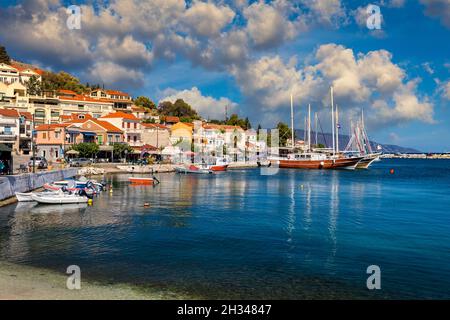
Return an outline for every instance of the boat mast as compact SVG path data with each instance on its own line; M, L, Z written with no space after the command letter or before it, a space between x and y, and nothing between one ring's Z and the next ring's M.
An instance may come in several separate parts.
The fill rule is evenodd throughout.
M335 130L334 109L333 92L333 88L331 85L330 90L331 104L332 122L332 139L333 157L335 154Z
M309 103L308 108L308 150L310 153L311 149L311 118L311 106Z
M315 144L317 149L318 143L318 130L317 132L318 126L318 115L316 111L315 114Z
M292 148L293 150L295 145L294 138L294 119L293 102L293 95L292 92L290 96L291 108L291 140Z
M336 152L339 153L339 117L338 110L338 106L336 103L336 119L335 117L336 123Z

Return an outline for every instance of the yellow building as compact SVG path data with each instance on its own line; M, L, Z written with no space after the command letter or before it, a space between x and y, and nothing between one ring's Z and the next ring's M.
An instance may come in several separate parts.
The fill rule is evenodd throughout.
M179 122L175 124L170 128L171 133L170 140L170 141L173 146L177 146L184 151L189 151L191 150L191 146L193 134L194 125L191 123L187 123Z

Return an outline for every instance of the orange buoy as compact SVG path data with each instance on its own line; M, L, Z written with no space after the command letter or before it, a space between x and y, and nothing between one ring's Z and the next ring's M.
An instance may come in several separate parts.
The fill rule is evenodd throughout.
M390 169L390 174L394 174L395 170L394 172L394 169Z

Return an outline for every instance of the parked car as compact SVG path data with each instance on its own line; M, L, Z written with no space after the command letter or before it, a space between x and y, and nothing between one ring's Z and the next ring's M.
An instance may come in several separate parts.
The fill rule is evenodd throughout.
M33 166L33 158L34 158L34 164L36 168L41 169L45 169L48 167L48 163L46 159L43 157L35 157L31 157L28 163L28 166L31 167Z
M74 158L69 160L69 165L73 167L79 167L86 166L92 164L92 160L91 159L83 158Z

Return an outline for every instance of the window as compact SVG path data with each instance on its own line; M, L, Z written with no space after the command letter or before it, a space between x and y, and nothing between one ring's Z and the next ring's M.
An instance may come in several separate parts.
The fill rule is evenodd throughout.
M78 109L80 110L84 110L84 105L78 105Z
M42 138L45 139L47 138L47 133L45 132L42 133Z
M54 136L55 134L55 139L59 139L60 135L60 133L59 132L55 132Z
M51 117L59 117L60 115L61 114L57 111L52 110L51 113Z
M113 135L109 134L108 136L108 140L109 142L113 142Z
M98 137L97 135L98 143L99 145L103 145L103 137L104 136L100 135Z
M127 128L130 128L130 123L128 122L127 124Z
M134 129L137 129L137 123L134 123Z
M116 142L120 142L120 135L116 135Z
M137 142L137 136L134 136L133 139L134 142Z
M91 95L96 97L97 96L97 92L92 92Z
M38 118L45 118L45 110L41 109L37 109L35 112L35 117Z
M122 122L122 128L125 128L125 122Z

